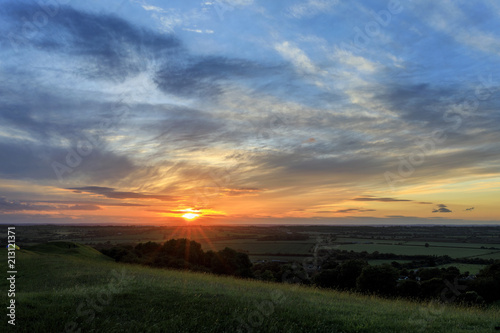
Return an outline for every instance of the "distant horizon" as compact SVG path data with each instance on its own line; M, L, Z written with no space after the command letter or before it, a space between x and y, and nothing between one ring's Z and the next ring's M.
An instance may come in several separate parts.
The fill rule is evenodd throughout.
M295 226L314 227L318 226L345 227L419 227L423 226L428 227L500 227L500 222L493 222L499 224L372 224L374 223L366 224L289 224L285 223L275 224L262 223L254 224L256 223L248 224L250 223L242 224L229 223L221 224L197 224L193 223L175 224L125 224L120 222L114 223L77 223L73 224L67 223L53 223L41 224L25 222L23 223L7 223L1 222L0 225L27 226L66 226L85 227L89 226L110 227L116 226L131 227L217 227L234 226L238 227L242 226L265 227L280 227Z

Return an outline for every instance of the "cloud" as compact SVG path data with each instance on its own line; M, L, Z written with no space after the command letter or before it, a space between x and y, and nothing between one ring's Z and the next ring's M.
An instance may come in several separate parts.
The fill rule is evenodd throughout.
M475 209L475 207L469 207L471 208L466 208L465 211L471 211Z
M338 0L309 0L306 2L302 1L290 7L287 11L289 16L299 19L312 17L318 14L329 12L332 8L336 6L339 2Z
M53 211L76 210L82 210L88 211L99 210L103 209L100 206L92 204L61 205L43 205L35 203L23 201L12 201L8 200L4 197L0 197L0 212L8 212L31 211Z
M374 209L365 209L351 208L347 208L349 209L344 209L333 211L318 211L315 213L347 213L362 212L366 212L377 211Z
M41 9L34 4L10 2L4 5L4 18L10 25L10 29L2 32L3 38L2 43L20 49L31 46L41 51L56 52L85 61L84 66L80 68L81 74L90 77L113 81L125 79L129 75L137 74L144 69L145 60L157 57L168 52L180 52L181 45L178 39L170 35L155 33L149 30L140 28L115 15L85 12L66 6L59 6L59 13L47 20L46 26L32 34L27 36L20 34L23 30L23 18L32 16ZM21 43L10 43L13 37ZM11 36L10 41L6 36Z
M235 83L239 80L246 80L260 76L268 76L271 70L277 69L275 66L261 65L251 61L218 56L214 56L192 57L186 56L181 62L171 61L162 65L155 75L154 81L160 89L164 92L181 96L195 96L209 98L214 98L223 93L224 87L223 83L229 80Z
M87 186L85 187L66 188L69 190L71 190L75 193L92 193L104 196L108 198L119 199L155 199L163 201L174 201L178 199L178 197L168 195L164 195L146 194L134 192L127 192L117 191L113 188L108 187L92 186Z
M354 198L350 200L357 201L370 201L389 202L409 202L414 200L402 199L388 198L370 197L357 197L359 198Z
M0 212L24 211L35 211L54 210L54 206L42 205L37 205L35 204L16 201L10 201L3 197L0 197Z
M88 204L78 204L80 205L76 205L68 207L69 210L85 210L89 211L96 210L100 210L102 209L100 206Z
M405 218L418 219L417 217L411 216L395 215L387 215L384 217L391 218Z
M317 68L305 53L299 48L292 43L286 41L279 44L275 44L274 47L279 54L284 58L292 63L299 73L306 74L315 74L319 71Z
M433 209L432 213L448 213L453 212L449 209L448 209L446 205L442 204L438 204L437 206L438 208Z
M252 195L256 195L264 190L257 188L225 188L221 190L225 195L230 196L239 196Z
M93 206L106 206L115 207L113 206L121 207L119 206L126 207L149 207L150 205L139 204L133 203L126 203L118 202L120 203L107 202L101 201L103 202L84 201L86 202L66 201L36 201L39 203L47 203L61 205L87 206L85 205Z
M479 17L474 18L474 14L478 13L475 8L468 8L462 4L460 6L452 1L444 1L437 3L432 3L434 8L431 11L427 10L421 12L426 22L433 28L439 31L447 34L457 42L471 48L475 49L498 56L500 53L500 38L497 34L487 31L481 30L482 26L489 30L492 28L487 24L499 18L487 11L482 11ZM474 24L470 24L472 19ZM424 2L424 8L426 7Z
M195 213L202 213L198 210L176 210L154 209L150 209L146 211L162 213L176 214Z

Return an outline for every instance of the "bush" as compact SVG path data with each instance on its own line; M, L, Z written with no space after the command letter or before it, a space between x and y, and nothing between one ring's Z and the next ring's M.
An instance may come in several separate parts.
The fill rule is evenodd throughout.
M384 264L385 265L369 266L365 266L356 281L357 287L360 291L367 292L374 292L383 295L393 295L396 293L396 289L397 279L399 275L398 271L390 265Z
M417 298L419 297L421 292L421 288L418 282L414 280L406 279L408 280L401 280L397 286L397 294L400 296L410 298Z

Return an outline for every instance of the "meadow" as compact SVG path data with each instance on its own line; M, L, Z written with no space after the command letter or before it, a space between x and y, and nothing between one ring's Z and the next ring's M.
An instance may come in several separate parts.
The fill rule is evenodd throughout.
M421 303L404 300L392 300L296 285L270 283L204 274L151 268L116 263L89 247L65 242L37 246L29 250L21 249L16 254L18 268L16 302L16 332L85 332L328 332L385 332L494 332L494 326L500 324L500 310L496 308L465 308L434 303ZM8 331L5 318L0 326L0 331ZM8 286L4 279L0 284L4 291ZM5 259L0 267L5 271Z

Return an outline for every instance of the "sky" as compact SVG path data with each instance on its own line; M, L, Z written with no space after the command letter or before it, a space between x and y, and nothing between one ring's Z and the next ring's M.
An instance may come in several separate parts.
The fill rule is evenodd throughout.
M78 1L74 0L0 1L0 223L74 223L173 225L186 224L399 224L500 224L500 4L496 1L436 1L246 0L166 1L140 0Z

